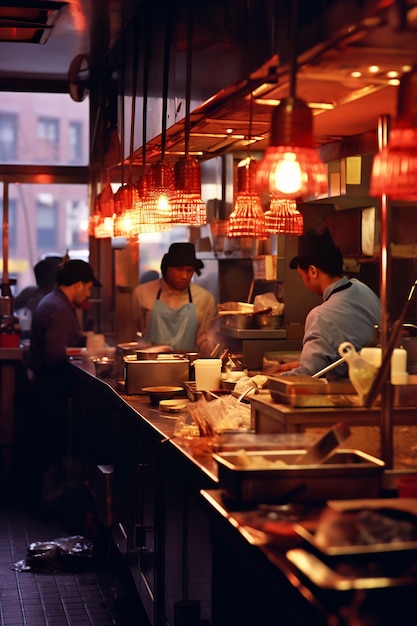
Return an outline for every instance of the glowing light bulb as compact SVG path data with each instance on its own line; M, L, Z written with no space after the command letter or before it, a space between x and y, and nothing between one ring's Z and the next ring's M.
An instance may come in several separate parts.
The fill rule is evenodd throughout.
M157 210L163 213L168 212L170 209L170 204L168 196L166 194L162 194L158 197L157 204Z
M275 187L277 191L283 194L293 195L300 191L302 187L302 174L300 165L296 157L295 153L287 152L283 154L283 158L276 167L275 174Z

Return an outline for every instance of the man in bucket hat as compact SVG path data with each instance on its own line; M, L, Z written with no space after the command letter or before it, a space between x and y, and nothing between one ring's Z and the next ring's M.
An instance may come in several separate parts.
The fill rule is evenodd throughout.
M142 332L143 339L153 345L168 345L176 352L197 352L202 356L208 356L212 347L208 331L212 320L216 313L215 299L212 294L191 280L195 272L199 275L204 263L196 257L194 244L184 243L172 243L168 251L163 257L161 263L162 278L138 285L134 290L132 296L133 319L138 331Z
M338 347L342 342L350 341L358 351L371 340L375 325L380 325L381 309L379 298L368 286L356 279L348 279L343 273L343 258L340 250L334 243L328 229L321 233L311 231L299 237L297 256L290 261L289 267L297 271L307 289L323 297L323 302L311 310L306 317L302 349L299 361L280 365L273 372L288 375L306 375L311 376L339 359ZM329 377L347 377L347 369L345 363L330 372Z

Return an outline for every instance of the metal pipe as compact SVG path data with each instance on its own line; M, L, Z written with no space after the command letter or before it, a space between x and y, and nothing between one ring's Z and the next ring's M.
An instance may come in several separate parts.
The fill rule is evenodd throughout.
M3 224L2 222L3 230L2 240L3 246L3 268L1 288L1 293L3 297L11 297L11 293L8 268L9 250L9 185L8 181L4 180L3 185ZM10 315L11 311L9 311Z
M381 346L382 360L387 351L388 333L388 311L387 307L388 299L388 286L390 278L390 269L388 261L388 247L390 240L390 201L386 194L383 194L381 198L381 213L380 274L381 325ZM387 384L382 384L381 391L381 426L380 430L381 444L381 452L382 458L385 462L388 469L393 468L393 430L392 407L392 398L389 392ZM378 123L378 148L381 150L388 145L389 129L389 116L380 116Z

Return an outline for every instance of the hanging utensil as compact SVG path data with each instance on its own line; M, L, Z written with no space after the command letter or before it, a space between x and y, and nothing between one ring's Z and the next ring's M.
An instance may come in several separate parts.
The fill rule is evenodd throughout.
M341 357L336 361L320 370L313 375L312 378L319 378L322 376L335 368L345 362L345 358Z
M319 464L323 463L330 458L333 453L340 443L348 438L351 433L349 428L345 423L340 422L320 437L312 447L305 453L299 456L295 459L294 464Z

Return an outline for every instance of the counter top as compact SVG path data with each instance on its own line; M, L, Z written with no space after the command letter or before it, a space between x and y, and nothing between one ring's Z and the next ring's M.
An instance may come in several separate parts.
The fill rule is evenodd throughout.
M111 405L110 412L118 416L115 423L119 424L126 415L129 428L136 429L145 446L151 446L158 467L164 472L169 472L185 482L189 495L195 498L204 511L213 528L213 625L238 624L232 619L228 622L224 621L225 614L238 615L244 625L245 609L241 607L244 580L252 589L250 598L256 603L252 609L258 611L262 602L265 616L269 615L268 611L287 611L287 622L295 625L308 623L312 626L346 626L341 610L362 610L362 602L366 597L367 610L371 610L375 626L383 626L384 608L380 598L389 599L391 605L401 607L401 623L406 626L410 623L407 619L417 586L417 577L367 579L333 570L321 562L307 549L301 537L295 532L293 521L275 520L273 511L253 506L245 510L229 501L218 484L217 465L212 457L212 452L219 443L218 439L201 438L187 439L174 437L176 420L163 415L157 408L152 406L147 395L124 395L113 380L102 380L96 377L93 363L88 359L72 361L83 380L100 400ZM253 597L254 588L264 590L266 605L263 596ZM357 591L362 593L359 608L355 600ZM259 394L255 399L263 403L267 394ZM357 626L367 626L355 615ZM311 514L319 515L320 508Z

